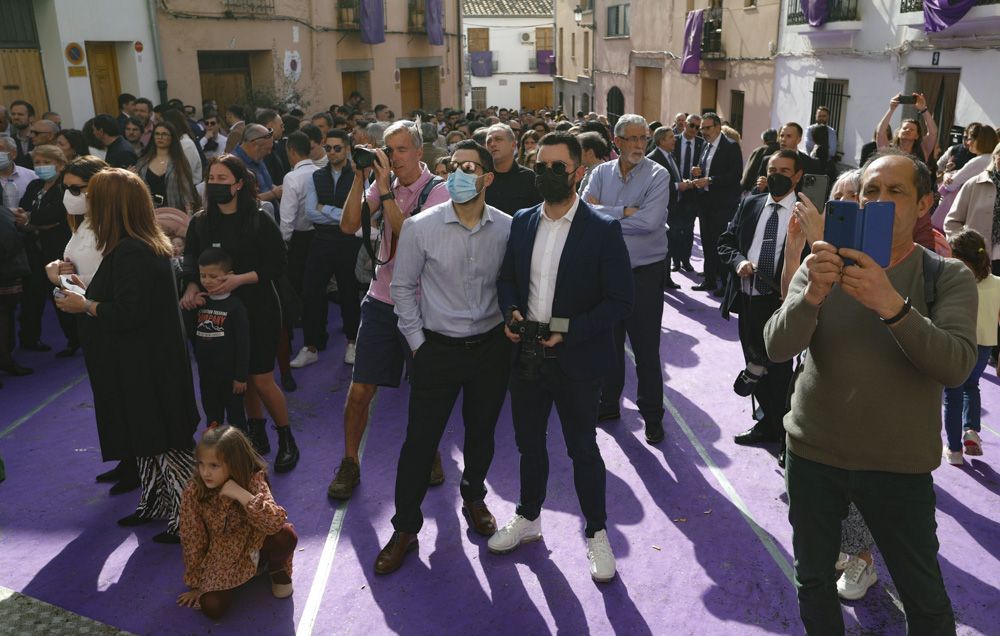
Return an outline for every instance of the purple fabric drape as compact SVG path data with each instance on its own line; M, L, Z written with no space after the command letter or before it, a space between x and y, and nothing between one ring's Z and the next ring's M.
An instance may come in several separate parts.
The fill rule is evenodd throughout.
M923 0L924 30L929 33L940 32L954 25L959 21L977 4L977 0Z
M697 10L688 13L685 26L685 37L681 65L681 74L700 74L700 66L702 37L704 18L704 10Z
M360 0L360 38L363 43L370 44L377 44L385 42L383 0Z
M444 45L444 15L443 0L426 0L425 12L426 28L429 43L432 45Z
M476 51L470 53L471 75L478 77L488 77L492 75L492 51Z
M555 73L555 56L553 51L549 50L537 50L536 53L537 71L539 74L552 75Z
M808 24L812 27L819 27L826 23L829 15L827 0L800 0L800 6Z

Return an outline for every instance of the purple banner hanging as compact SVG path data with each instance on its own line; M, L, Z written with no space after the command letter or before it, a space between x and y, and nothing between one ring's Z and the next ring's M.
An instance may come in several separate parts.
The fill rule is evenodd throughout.
M688 13L685 26L685 35L681 65L681 74L700 74L700 68L702 36L704 18L704 10L697 10Z
M360 38L363 43L370 44L379 44L385 42L383 0L359 0L360 16Z
M812 27L819 27L826 23L829 15L827 0L800 0L800 6L807 23Z
M426 28L429 43L432 45L444 45L444 15L443 0L426 0L425 14Z
M923 0L924 30L929 33L940 32L952 26L958 22L977 4L977 0Z
M547 75L555 75L555 56L553 51L549 50L537 50L536 53L537 73Z
M476 51L470 53L470 57L471 75L478 77L487 77L492 76L492 51Z

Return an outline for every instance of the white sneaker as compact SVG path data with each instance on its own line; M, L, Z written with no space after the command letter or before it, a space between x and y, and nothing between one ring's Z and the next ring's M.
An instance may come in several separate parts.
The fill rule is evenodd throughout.
M593 580L602 583L609 582L615 578L616 572L616 562L605 529L597 532L593 538L587 539L587 556L590 563L590 573Z
M945 448L944 451L944 456L947 462L951 465L960 466L964 463L962 450L955 451Z
M344 363L350 365L354 365L356 356L356 344L352 343L348 343L345 352L344 359Z
M533 521L516 514L506 525L498 529L496 533L488 540L488 549L495 554L505 554L511 552L524 543L540 540L542 538L540 516Z
M983 454L981 440L979 434L974 430L970 429L966 429L963 438L964 450L966 455L975 456L980 456Z
M845 570L852 557L844 552L840 552L837 560L835 564L835 568L837 571L841 571Z
M319 357L317 352L310 351L307 347L303 347L296 356L290 363L291 368L301 368L318 362Z
M860 558L851 558L846 568L837 582L837 592L840 597L847 600L858 600L864 597L868 589L877 582L877 576L874 566L870 565Z

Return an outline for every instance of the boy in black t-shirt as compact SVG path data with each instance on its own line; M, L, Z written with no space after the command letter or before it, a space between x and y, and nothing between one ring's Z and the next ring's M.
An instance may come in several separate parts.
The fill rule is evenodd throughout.
M242 302L230 293L218 293L227 277L232 274L232 259L223 249L211 247L201 253L198 263L205 304L197 308L197 322L195 336L195 355L198 367L202 402L208 425L220 425L226 422L246 432L246 419L243 402L247 379L249 358L249 326L247 312Z

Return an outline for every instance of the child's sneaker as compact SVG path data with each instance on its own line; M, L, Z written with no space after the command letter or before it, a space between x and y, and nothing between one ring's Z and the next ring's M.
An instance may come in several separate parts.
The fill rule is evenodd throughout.
M975 456L980 456L983 454L981 440L979 435L974 429L966 429L963 437L964 451L966 455Z
M270 572L271 588L273 596L280 599L289 598L293 593L293 587L291 579L287 573L283 570L271 573Z

